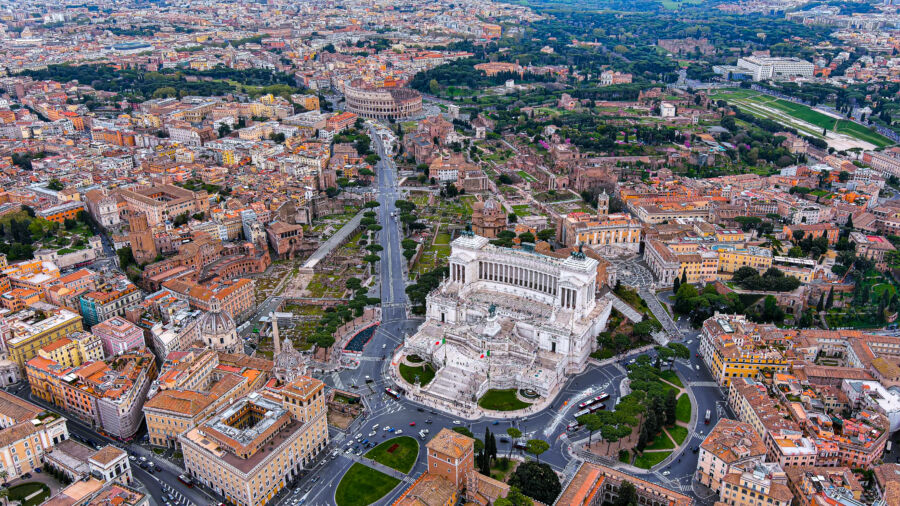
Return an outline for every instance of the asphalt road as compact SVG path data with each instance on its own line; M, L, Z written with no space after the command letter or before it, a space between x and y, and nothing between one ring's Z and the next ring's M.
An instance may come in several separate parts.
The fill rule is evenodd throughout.
M38 398L31 396L29 387L27 383L22 383L9 389L8 392L21 398L55 412L67 418L67 426L71 436L78 436L83 442L92 441L101 447L107 444L111 444L139 456L143 455L153 462L159 462L162 471L150 473L139 467L137 461L132 461L131 465L133 477L143 485L158 504L163 504L164 493L168 493L173 500L172 504L181 506L217 504L218 500L195 487L188 487L178 480L179 473L172 472L165 462L148 450L136 444L127 444L99 434L90 427L86 425L72 415L60 411Z
M385 368L394 348L401 345L406 334L414 332L421 321L406 318L406 274L400 244L402 236L399 222L391 217L396 199L405 197L396 185L396 167L386 154L379 136L372 132L374 147L382 159L377 166L379 218L382 229L377 236L383 249L378 267L381 273L379 291L382 302L382 324L364 349L359 368L324 377L329 385L363 393L368 410L347 432L335 431L324 462L299 483L297 492L283 500L280 504L295 504L302 496L304 504L334 504L334 494L342 476L353 463L355 456L347 452L357 448L355 437L359 434L377 444L395 435L381 430L386 426L397 428L420 441L419 459L406 479L378 503L391 504L426 467L424 443L443 427L458 426L454 416L417 405L405 398L395 399L384 394L385 387L396 387L386 381ZM507 428L514 426L523 432L523 439L542 438L552 445L540 458L558 471L564 471L571 460L566 426L573 421L578 403L601 392L611 394L606 404L611 407L619 396L619 386L625 375L624 366L631 356L624 356L619 364L592 366L584 373L570 380L552 404L541 412L525 417L508 420L485 419L462 423L480 438L487 428L499 436L505 436ZM698 425L690 434L690 441L667 467L640 477L696 497L692 490L691 481L698 458L692 451L723 413L716 407L725 404L721 388L710 386L711 376L695 355L698 345L698 332L682 327L692 357L690 361L677 361L675 366L693 392L698 403ZM499 454L511 452L511 442L503 443L498 436ZM430 434L423 440L416 435L421 428L429 428ZM703 423L703 412L711 410L712 418L708 426ZM584 431L570 435L573 440L588 436Z
M334 504L334 494L340 479L355 460L346 452L355 448L355 436L359 434L377 444L395 435L382 430L386 425L396 428L420 441L419 458L406 479L378 503L391 504L426 467L424 443L443 427L466 426L478 437L482 437L486 428L498 435L498 450L502 455L511 451L511 442L502 442L507 428L514 426L523 432L523 439L538 438L548 441L551 447L540 459L560 472L573 470L568 441L587 437L585 432L566 435L566 426L572 422L579 402L604 392L611 396L606 405L611 407L619 396L619 386L625 375L625 366L632 355L625 355L618 364L591 366L582 374L570 379L552 404L539 413L509 420L484 418L473 422L458 423L454 416L422 407L404 398L395 399L384 394L384 388L397 386L386 382L385 368L394 348L401 345L406 335L414 332L422 320L407 318L406 273L400 243L402 236L399 221L393 218L394 202L405 195L397 188L396 168L377 134L372 131L373 146L381 157L376 169L379 207L377 211L382 230L377 233L377 239L383 248L377 267L381 273L377 290L382 302L382 320L378 330L364 349L359 367L323 376L330 386L362 393L367 410L363 418L355 422L347 432L331 429L331 443L312 469L276 499L275 504L290 505L300 503L318 505ZM684 342L692 352L690 361L677 360L674 366L691 389L698 404L697 425L691 432L689 442L663 469L639 477L697 497L690 486L698 456L691 451L724 413L724 396L721 389L712 385L710 374L695 355L699 344L698 333L683 326ZM219 500L196 487L190 488L177 481L177 474L164 468L161 472L150 474L135 465L132 473L148 490L159 505L164 493L172 494L179 505L215 503ZM142 455L154 455L136 444L125 445L102 436L68 416L70 432L87 439L112 443ZM245 336L282 301L279 297L271 297L259 307L241 334ZM47 407L44 403L30 398L27 387L13 393ZM708 408L713 416L708 426L703 423L703 415ZM431 433L423 439L416 434L424 427ZM372 436L374 424L380 425Z

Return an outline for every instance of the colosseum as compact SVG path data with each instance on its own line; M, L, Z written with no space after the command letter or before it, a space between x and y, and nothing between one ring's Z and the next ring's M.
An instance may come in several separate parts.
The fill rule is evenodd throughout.
M407 88L374 88L368 86L359 79L346 86L345 95L347 106L350 111L364 117L378 119L396 119L409 117L422 111L422 97L417 91Z

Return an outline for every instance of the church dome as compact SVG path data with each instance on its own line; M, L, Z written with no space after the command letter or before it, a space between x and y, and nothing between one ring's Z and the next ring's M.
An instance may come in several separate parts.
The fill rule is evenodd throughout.
M228 313L219 311L212 312L208 312L202 316L199 325L199 331L202 336L217 336L229 333L237 329L234 321Z

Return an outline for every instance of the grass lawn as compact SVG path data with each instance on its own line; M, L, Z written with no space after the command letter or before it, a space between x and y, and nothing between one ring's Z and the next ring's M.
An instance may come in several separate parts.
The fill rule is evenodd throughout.
M634 465L637 467L645 469L649 469L658 464L671 454L671 451L662 451L660 452L648 452L638 456L635 458Z
M399 480L359 463L354 463L341 479L335 494L335 498L337 506L366 506L377 501L396 487L401 482Z
M853 137L880 147L891 145L892 141L869 128L849 120L835 118L804 105L747 90L722 90L712 96L723 96L736 102L739 107L756 116L768 118L783 124L791 123L762 108L767 107L781 112L791 117L805 122L819 130L807 131L808 127L796 124L788 124L806 133L821 138L821 129L825 129Z
M18 485L9 488L8 497L9 501L22 501L23 506L36 506L42 504L50 495L50 488L45 484L38 482L29 482ZM42 492L28 500L24 499L37 492Z
M689 396L687 394L683 394L677 398L676 413L676 419L681 422L688 423L690 422L691 412L691 405Z
M534 183L537 182L537 179L523 170L521 170L516 173L521 177L521 178L530 183Z
M446 245L450 243L450 234L446 233L439 233L435 239L434 243L438 245Z
M665 432L660 432L654 439L644 450L655 450L674 449L675 445Z
M686 427L676 426L669 428L667 428L669 433L678 445L681 445L688 435L688 431Z
M531 215L531 207L526 204L521 205L516 205L512 206L514 212L517 216L522 217L526 217Z
M515 389L498 390L492 389L486 392L478 401L479 406L486 409L501 411L512 411L526 408L532 404L524 402L517 398Z
M380 444L365 454L366 457L404 473L408 473L413 466L417 458L419 448L419 444L413 437L405 436L390 439Z
M663 370L659 375L662 379L666 381L679 387L683 388L684 386L680 379L677 375L673 370Z
M426 363L421 367L415 367L404 364L399 364L399 372L404 379L411 384L415 384L416 377L418 376L418 379L422 386L428 385L435 375L435 371L431 365Z

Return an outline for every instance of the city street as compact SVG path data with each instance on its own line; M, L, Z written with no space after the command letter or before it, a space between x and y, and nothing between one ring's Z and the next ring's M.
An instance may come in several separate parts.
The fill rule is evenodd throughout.
M387 368L393 352L421 324L421 318L410 318L405 290L407 283L406 262L399 245L403 237L399 220L394 217L395 201L406 197L397 186L396 168L375 125L369 125L373 146L381 158L377 165L378 215L381 228L376 238L383 249L376 265L380 273L375 289L381 300L382 315L381 324L364 350L358 368L320 375L329 386L361 393L366 407L363 417L353 423L347 431L331 429L331 442L312 467L295 483L276 497L275 504L335 504L334 495L342 476L359 457L350 453L357 434L367 435L376 444L397 434L381 430L385 425L398 429L420 441L419 458L411 471L396 488L378 503L391 504L426 468L424 444L443 427L465 426L480 438L488 428L497 435L499 454L513 453L512 442L505 436L508 427L516 427L523 432L523 440L538 438L550 442L550 448L540 459L567 477L576 471L578 463L569 442L586 438L588 434L583 430L567 434L566 427L573 422L578 403L602 392L611 395L606 404L610 409L621 395L620 386L626 374L625 366L638 352L625 353L617 362L590 365L585 372L569 380L551 404L542 411L525 417L508 419L483 418L473 422L459 422L451 415L420 406L402 396L396 399L385 394L385 387L399 389L388 380ZM681 326L668 334L678 340L680 333L691 352L691 360L678 359L674 365L696 403L689 440L653 472L636 470L630 466L621 468L645 479L697 497L691 482L698 456L692 450L725 413L723 392L711 379L707 370L696 356L699 343L697 331ZM150 473L133 464L133 474L159 505L165 500L180 506L217 504L221 499L197 487L188 487L176 479L182 470L139 444L124 444L104 437L68 415L70 432L85 441L116 444L138 457L143 456L160 465L161 471ZM621 275L637 286L650 286L653 278L636 257L623 262ZM282 297L272 296L265 300L240 330L242 337L249 335L282 301ZM10 391L14 394L49 408L44 402L32 398L25 384ZM706 409L712 414L709 426L702 422ZM424 439L417 436L420 429L429 429L429 434ZM652 293L642 290L646 297Z
M420 406L402 397L398 400L385 395L384 388L397 386L385 382L387 361L406 335L415 331L420 321L407 317L405 260L400 251L401 232L399 222L392 217L395 200L405 197L396 186L396 169L374 129L370 129L373 145L382 159L377 166L380 231L377 237L383 248L378 266L381 273L382 324L365 348L358 368L328 375L324 379L329 385L363 394L368 411L345 432L335 431L323 465L301 480L298 493L285 499L281 504L291 504L302 496L306 504L333 504L335 491L343 474L355 462L345 451L352 447L356 434L368 435L376 424L380 426L373 439L376 444L394 435L380 430L386 426L396 427L415 438L420 428L429 428L430 435L420 442L419 459L405 481L381 500L379 504L390 504L426 468L424 443L443 427L454 427L454 416ZM504 454L511 450L511 442L501 442L507 428L515 426L523 432L523 439L538 438L548 441L552 447L540 458L559 472L573 472L577 467L570 452L569 441L588 437L585 431L566 435L566 426L571 423L578 403L601 392L611 394L607 405L612 406L620 395L619 386L625 375L624 364L637 354L625 354L618 363L590 367L583 374L571 379L551 405L536 415L509 420L484 419L463 423L479 438L487 427L498 436L498 452ZM713 383L706 368L695 355L699 346L698 331L680 327L686 344L691 351L691 360L677 360L675 366L697 403L694 419L699 421L686 444L672 455L660 470L641 474L641 478L693 495L691 482L698 458L690 449L698 445L724 412L724 397L721 389ZM639 267L635 258L629 269L643 281L650 282L649 272ZM703 424L703 415L708 408L712 415L709 426ZM334 456L334 447L341 451Z

